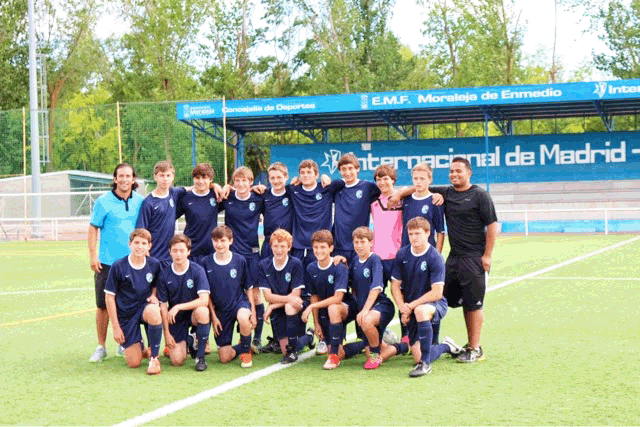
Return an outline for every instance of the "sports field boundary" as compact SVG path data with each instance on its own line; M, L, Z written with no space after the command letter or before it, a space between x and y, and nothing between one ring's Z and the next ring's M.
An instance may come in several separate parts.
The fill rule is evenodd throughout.
M284 369L288 368L308 359L314 355L316 351L312 350L300 355L297 362L285 365L278 363L238 378L187 398L182 399L154 410L129 419L114 425L114 427L136 427L148 423L229 391L267 376ZM495 290L503 288L512 284L520 282L563 267L621 247L634 242L640 240L640 236L635 237L618 243L562 262L525 275L514 278L487 288L487 292L491 292ZM389 325L394 325L400 323L396 317ZM351 340L355 338L355 334L350 334L346 340Z

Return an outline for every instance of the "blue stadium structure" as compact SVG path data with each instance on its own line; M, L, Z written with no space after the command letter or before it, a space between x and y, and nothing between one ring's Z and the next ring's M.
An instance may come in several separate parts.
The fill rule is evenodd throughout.
M434 169L434 183L446 184L449 161L453 156L462 155L470 159L475 171L474 181L489 188L500 211L521 216L512 226L508 220L503 222L503 231L626 231L640 229L638 221L616 223L618 216L630 217L629 212L622 214L618 209L640 207L640 132L615 132L615 116L636 116L640 110L640 80L613 81L389 92L229 101L223 106L222 101L178 103L177 119L221 141L223 114L229 134L237 140L237 164L243 164L245 135L255 132L296 131L310 139L311 144L271 146L271 156L295 171L301 158L314 158L321 166L322 172L337 177L336 163L341 153L352 152L360 159L363 178L369 178L376 166L385 163L394 164L398 171L398 184L410 183L410 169L418 162L427 161ZM600 117L607 132L594 133L537 135L514 135L514 121L583 117ZM404 139L355 143L329 141L329 129L387 127L395 129ZM484 138L420 139L420 125L484 123ZM584 210L578 217L587 222L569 221L577 215L548 214L550 210ZM494 137L489 136L489 123L494 124L503 135ZM586 214L584 209L607 209L604 220L601 212ZM530 216L524 222L521 217L525 209ZM542 209L547 213L535 213L535 208Z

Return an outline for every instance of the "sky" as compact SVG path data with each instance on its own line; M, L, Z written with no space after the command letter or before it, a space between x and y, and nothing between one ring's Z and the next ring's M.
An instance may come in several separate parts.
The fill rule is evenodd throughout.
M563 78L567 79L573 71L577 70L586 62L591 60L593 51L600 52L606 51L606 45L594 34L584 33L589 24L581 15L558 8L558 25L557 48L558 57L564 68ZM548 53L548 62L550 63L553 44L554 26L554 0L515 0L517 7L522 8L522 19L527 22L527 30L524 36L524 52L529 55L535 55L541 48ZM426 41L422 34L423 22L425 18L422 8L416 4L416 0L396 0L390 27L404 45L408 46L415 52L419 52ZM97 31L99 37L107 37L114 34L122 34L125 30L119 20L111 15L104 15L98 22ZM612 79L612 78L594 69L590 80Z

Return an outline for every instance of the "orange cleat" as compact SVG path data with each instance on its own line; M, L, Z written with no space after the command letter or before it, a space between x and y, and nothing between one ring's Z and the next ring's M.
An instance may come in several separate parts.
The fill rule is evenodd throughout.
M169 357L170 355L170 349L165 345L163 352L163 354L165 357Z
M248 353L244 353L240 355L241 363L241 367L244 368L248 368L252 367L252 353L250 352Z
M334 354L330 354L327 359L324 365L323 364L323 369L327 370L331 370L337 368L340 364L340 360L338 355Z
M148 375L155 375L160 373L161 371L161 367L159 359L156 357L152 357L149 361L149 365L147 371Z

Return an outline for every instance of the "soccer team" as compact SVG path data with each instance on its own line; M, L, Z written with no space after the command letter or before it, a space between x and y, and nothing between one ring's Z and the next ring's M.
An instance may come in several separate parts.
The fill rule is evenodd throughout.
M114 337L130 368L140 366L143 358L149 358L148 374L161 372L158 356L163 332L166 346L164 352L175 366L183 364L188 353L196 359L196 371L206 370L209 334L212 327L220 361L226 364L239 356L242 367L251 367L253 354L260 352L283 352L282 363L296 362L300 350L316 348L316 354L329 354L322 368L337 369L342 359L366 352L365 369L376 369L388 358L411 352L415 365L409 375L414 378L431 372L431 363L446 352L463 362L474 362L484 357L480 343L484 294L497 228L495 209L488 194L470 182L471 168L467 160L458 156L451 161L450 178L453 186L431 187L432 171L428 164L419 164L412 169L413 187L395 190L396 170L390 165L381 165L374 172L375 183L359 179L359 161L353 154L346 154L337 162L342 179L333 181L323 175L321 181L317 163L304 159L290 185L287 166L277 162L268 167L269 188L254 185L252 170L242 166L233 172L231 187L213 184L214 170L206 163L193 168L193 188L173 188L174 169L169 161L158 162L153 173L158 187L143 200L135 191L135 173L131 165L121 164L114 171L113 190L97 199L91 218L88 237L91 266L95 272L98 346L89 361L98 361L106 356L105 342L110 319ZM449 307L463 307L469 343L461 348L449 337L439 340L440 324ZM402 326L401 341L385 330L397 312L385 289L389 282ZM446 217L451 252L446 265L441 255ZM344 344L347 323L355 321L358 340ZM263 323L271 323L273 337L262 347ZM187 223L183 234L175 234L175 220L184 215ZM262 216L265 239L260 249L258 227ZM145 325L149 347L144 345L139 325ZM225 213L225 225L217 225L220 212ZM232 346L236 325L241 339ZM314 328L305 329L311 314ZM98 230L100 234L100 251L96 251Z

